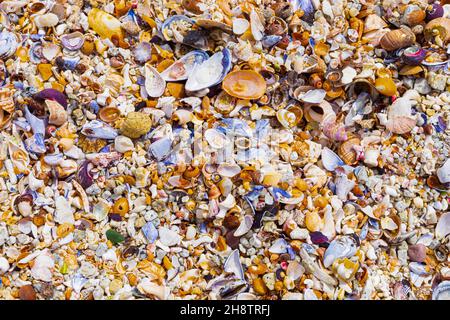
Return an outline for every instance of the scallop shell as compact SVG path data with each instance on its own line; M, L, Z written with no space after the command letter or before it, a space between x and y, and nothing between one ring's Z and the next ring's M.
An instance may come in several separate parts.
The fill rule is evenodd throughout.
M166 81L179 81L188 79L191 74L197 65L201 64L209 58L208 54L201 50L194 50L181 57L180 59L176 61L161 73L162 78Z
M68 118L68 115L66 111L63 106L61 106L58 102L51 100L46 100L45 102L49 111L49 123L58 126L60 126L67 122Z
M133 139L138 138L143 135L149 132L152 126L152 122L150 116L141 112L130 112L125 119L121 126L120 130L123 135Z
M198 91L215 85L221 82L227 74L231 68L231 53L229 49L226 48L221 51L217 52L208 59L199 65L196 66L188 78L185 87L186 91Z
M151 66L147 64L145 66L145 87L147 94L151 97L158 97L162 96L165 90L166 86L166 82L156 69Z
M267 90L266 83L265 79L258 73L254 71L250 70L238 70L227 74L223 80L222 87L228 94L234 97L248 100L257 99L263 96Z
M414 33L410 29L404 28L399 29L390 31L383 36L380 41L380 44L382 48L388 51L392 51L398 49L413 45L416 39Z

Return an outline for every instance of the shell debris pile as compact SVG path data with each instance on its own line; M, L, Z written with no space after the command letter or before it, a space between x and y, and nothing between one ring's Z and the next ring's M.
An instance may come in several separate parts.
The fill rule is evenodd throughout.
M450 297L450 158L450 3L446 0L87 0L10 0L0 2L0 299L58 299L62 300L119 299L278 299L444 300Z

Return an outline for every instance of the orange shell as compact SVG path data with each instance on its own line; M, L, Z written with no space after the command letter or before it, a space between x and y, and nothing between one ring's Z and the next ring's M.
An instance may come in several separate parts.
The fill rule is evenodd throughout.
M263 77L258 73L254 71L250 70L238 70L230 73L225 77L222 84L222 88L230 95L237 98L244 99L257 99L261 97L265 94L266 90L266 83Z
M98 114L100 119L103 121L108 122L108 123L116 121L120 116L120 111L119 109L115 107L109 106L110 107L105 107L100 109Z

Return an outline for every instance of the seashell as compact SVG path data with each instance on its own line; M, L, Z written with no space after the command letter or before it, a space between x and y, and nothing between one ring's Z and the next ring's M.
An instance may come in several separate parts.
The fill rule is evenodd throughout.
M3 29L0 34L0 59L6 60L13 55L16 51L19 45L19 40L17 35L4 29Z
M293 69L298 73L323 73L325 72L327 67L325 63L319 56L315 55L304 55L294 59L293 64Z
M59 46L55 44L51 43L45 43L42 47L42 55L46 60L51 61L61 52L61 50Z
M347 136L346 129L345 125L337 122L334 114L329 114L323 118L321 124L320 122L320 127L325 136L332 140L337 141L343 141L347 140Z
M9 142L8 140L8 150L10 158L14 166L14 170L16 174L21 173L28 173L29 171L30 158L28 153L25 148L24 148L22 143L18 144L17 144L10 140Z
M61 43L65 49L72 51L76 51L80 49L83 46L84 42L83 34L80 32L75 32L61 36Z
M2 256L0 258L0 275L4 275L9 270L10 266L10 265L7 259Z
M381 217L380 224L384 234L387 238L392 239L396 238L400 233L401 229L401 220L399 216L398 215L390 214L389 216L382 218Z
M161 243L168 247L173 246L174 246L180 243L181 239L180 235L176 232L165 227L160 226L158 230Z
M364 33L368 33L373 31L382 29L388 27L388 25L379 15L375 14L369 14L366 18L365 22L364 23Z
M243 34L248 30L250 26L250 22L248 20L240 18L234 18L232 21L232 29L234 34L239 35Z
M133 141L129 138L125 136L118 136L115 138L114 145L114 149L119 152L122 153L123 153L134 150L134 146Z
M217 52L213 55L207 60L200 64L196 66L189 76L185 85L185 89L188 91L198 91L215 85L221 82L230 70L231 68L231 53L229 49L226 48L221 51Z
M14 13L19 11L19 10L27 5L28 1L20 1L14 0L16 1L3 1L0 5L0 10L6 13Z
M207 129L204 134L205 139L212 148L217 149L222 149L227 145L230 143L229 139L221 132L215 129Z
M438 170L437 168L436 174L440 182L444 184L450 183L450 159L447 159L442 166Z
M227 33L232 33L232 28L228 25L225 23L209 19L197 18L195 21L195 23L198 27L206 29L219 29Z
M253 217L249 215L245 215L238 228L235 230L233 235L236 237L240 237L244 235L251 230L253 223L254 219Z
M221 91L216 97L215 101L214 102L214 108L220 113L224 114L228 114L235 109L237 100L236 98L231 96L224 91Z
M417 122L416 117L411 115L411 110L412 106L410 100L402 97L395 100L393 104L388 107L387 120L386 126L391 132L399 134L403 134L411 131L415 126Z
M120 115L120 111L117 107L111 106L107 107L104 107L100 109L98 113L98 117L103 121L109 123L114 122L119 119Z
M164 93L166 85L165 81L156 69L151 66L147 64L145 66L145 87L147 94L151 97L160 97Z
M408 5L405 10L401 19L402 22L407 25L412 27L419 24L423 21L425 20L426 12L417 5Z
M41 252L34 260L33 266L31 268L31 275L34 279L49 282L52 280L52 275L55 264L51 254L50 255L46 249L45 251Z
M121 133L125 136L135 139L149 132L152 126L152 122L150 116L141 112L130 112L125 119L120 129Z
M209 46L207 36L207 32L194 29L195 21L185 16L181 15L173 15L165 20L161 26L161 31L165 40L169 41L173 41L177 43L183 43L190 46L200 49L207 50Z
M34 18L34 22L35 24L38 28L53 27L57 25L59 21L59 19L57 15L53 13L48 13L40 15L39 15Z
M20 214L24 217L28 217L32 214L33 198L30 194L24 194L19 196L18 196L12 201L13 205L13 211Z
M83 125L81 132L84 135L90 138L95 138L111 140L117 138L118 134L117 130L103 122L97 120L93 120Z
M432 296L432 300L450 300L450 281L443 281L433 289Z
M124 39L124 33L121 26L121 22L116 18L112 15L108 13L97 8L92 8L88 14L88 21L89 27L93 30L103 38L107 38L119 44L123 43Z
M196 14L200 14L203 12L198 5L202 2L198 0L182 0L182 5L184 9L192 13Z
M252 10L250 14L250 26L253 37L256 41L259 41L263 38L264 34L264 26L258 14L255 10Z
M78 167L76 162L73 160L63 160L59 162L56 168L56 171L59 178L65 178L71 175L76 172L77 172Z
M265 94L267 88L265 79L258 73L254 71L250 70L238 70L227 74L223 80L222 86L223 90L229 94L229 95L237 98L249 100L253 99L257 99L261 97Z
M230 178L234 177L240 173L241 171L241 167L238 165L236 164L222 163L218 166L217 171L217 173L223 177Z
M405 64L412 65L418 65L425 59L426 55L426 51L418 46L413 46L405 49L402 54L402 60Z
M270 48L278 44L283 38L282 36L274 35L267 35L269 36L264 36L262 40L261 41L262 45L266 48Z
M358 157L357 153L354 148L355 146L359 146L361 142L359 138L355 137L350 137L349 139L341 143L341 144L338 149L338 154L345 163L345 164L350 165L355 165L358 161Z
M316 11L315 7L312 0L297 0L292 2L292 8L293 12L298 12L296 11L301 10L303 13L303 17L302 15L301 19L311 24L314 22L314 15Z
M383 36L380 41L380 44L382 48L388 51L392 51L398 49L413 45L416 39L414 33L410 29L404 28L399 29L390 31Z
M235 249L226 260L223 267L224 272L234 274L236 278L241 280L245 280L244 272L240 260L239 250Z
M294 126L298 123L296 115L292 112L291 112L286 109L280 109L282 110L278 110L276 114L278 120L282 126L286 128L290 128Z
M155 158L159 161L160 161L167 157L169 154L171 150L172 141L168 138L162 138L152 143L149 148L149 153Z
M187 110L181 109L177 109L173 114L173 118L176 122L177 120L180 125L187 124L187 123L193 120L194 117L192 112Z
M56 101L65 108L67 108L68 103L67 98L65 94L57 90L53 89L44 89L33 96L34 99L45 101L46 100L52 100Z
M377 90L373 84L367 80L365 79L357 79L350 84L346 87L347 98L348 97L350 98L359 96L360 93L365 92L369 93L373 101L374 101L378 98L379 94Z
M344 165L344 161L335 153L333 151L326 147L325 146L322 150L321 156L322 162L323 167L327 170L333 172L337 169L336 168Z
M316 105L306 105L304 109L304 114L307 121L312 122L310 121L315 121L320 123L326 117L331 114L333 116L334 112L331 105L327 102L323 100L320 104Z
M269 35L274 35L281 36L287 33L288 29L288 25L287 25L286 21L279 17L275 16L271 17L266 27L266 33Z
M434 19L427 23L424 29L424 35L426 40L435 43L440 46L443 46L450 41L450 18L441 17Z
M333 264L335 260L342 258L350 258L356 254L359 244L355 238L351 236L342 236L333 240L330 244L326 250L324 254L323 261L324 266L327 268Z
M153 296L159 299L160 300L166 300L168 297L170 293L170 289L168 288L164 285L159 285L153 282L151 282L149 278L145 278L137 285L137 289L142 293L148 295Z
M136 62L140 64L144 64L151 59L152 55L152 47L150 43L144 41L139 43L133 48L132 53Z
M435 230L436 238L439 239L445 238L449 233L450 235L450 213L448 212L445 213L440 216L440 217Z
M397 93L397 88L392 78L388 77L381 77L376 79L375 83L375 87L378 91L380 93L386 96L395 96Z
M357 74L356 70L353 68L348 66L342 70L342 76L340 80L340 82L344 85L346 85L352 83L353 80Z
M60 126L67 122L68 118L68 115L66 111L63 106L58 103L57 101L51 100L46 100L45 102L49 111L49 123L58 126Z
M93 183L93 177L91 171L93 167L93 165L89 162L91 161L84 161L77 172L77 180L81 186L85 189L89 188Z
M430 21L444 16L444 11L443 6L438 3L434 3L427 7L426 12L426 21Z
M194 50L181 57L180 59L176 61L161 73L162 78L166 81L179 81L188 79L188 78L196 67L201 64L209 58L208 54L201 50Z
M297 100L308 103L315 104L319 104L323 102L326 95L326 91L322 89L313 89L315 90L310 90L303 94L296 97Z

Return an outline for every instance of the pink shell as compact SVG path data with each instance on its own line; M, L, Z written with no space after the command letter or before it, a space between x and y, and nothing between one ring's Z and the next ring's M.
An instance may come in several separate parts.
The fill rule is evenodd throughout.
M417 119L411 117L405 116L397 116L387 121L386 126L387 129L394 133L399 134L404 134L409 132L415 127L417 120Z

